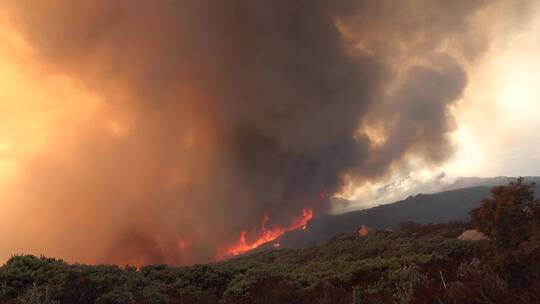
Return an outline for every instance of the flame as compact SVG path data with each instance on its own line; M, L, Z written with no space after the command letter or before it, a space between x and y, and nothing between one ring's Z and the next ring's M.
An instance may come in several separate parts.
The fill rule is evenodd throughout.
M254 241L249 243L246 239L247 231L243 230L240 234L239 239L236 244L228 248L216 256L216 260L221 260L228 257L239 255L256 248L264 244L272 241L278 238L286 232L296 230L300 228L305 230L308 222L313 218L314 213L312 208L303 208L302 214L292 219L291 224L287 227L266 227L269 220L268 214L264 213L262 222L261 223L261 231L259 236ZM279 242L273 245L279 247Z
M287 230L288 231L297 230L295 229L301 228L305 230L305 228L307 224L313 217L313 210L310 208L304 208L302 211L302 215L299 216L295 218L291 221L291 224Z

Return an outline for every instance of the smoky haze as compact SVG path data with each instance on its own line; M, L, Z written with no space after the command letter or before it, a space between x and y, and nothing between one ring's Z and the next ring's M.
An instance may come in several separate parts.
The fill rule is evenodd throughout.
M186 264L211 260L220 249L236 242L242 229L255 233L265 212L271 225L284 227L306 207L312 207L316 216L329 212L328 197L319 193L337 194L347 182L359 183L379 178L413 156L428 165L443 162L453 153L449 135L455 129L450 110L467 85L466 66L473 64L489 46L489 39L483 35L474 16L494 14L505 5L494 1L257 1L134 1L8 0L0 4L39 60L45 73L62 73L83 84L103 101L93 120L65 131L57 143L24 165L16 185L25 194L18 198L19 209L13 214L22 243L2 250L52 253L71 260L87 262Z

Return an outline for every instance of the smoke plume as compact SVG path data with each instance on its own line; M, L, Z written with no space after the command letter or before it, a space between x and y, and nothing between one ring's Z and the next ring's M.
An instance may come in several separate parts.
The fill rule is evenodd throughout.
M329 211L328 195L339 192L346 182L360 183L379 178L413 156L427 165L444 162L453 152L449 136L454 127L450 110L467 85L466 67L473 64L489 46L476 20L497 11L502 5L493 1L440 1L422 0L400 1L286 1L134 0L97 1L46 0L6 0L0 5L7 13L13 25L31 47L46 73L67 75L98 96L102 101L89 120L82 120L60 132L48 148L23 166L16 184L20 193L10 226L23 240L12 251L36 251L85 262L144 263L164 262L182 264L211 260L222 249L236 242L242 230L255 231L266 213L268 226L285 227L306 208L312 208L316 217Z

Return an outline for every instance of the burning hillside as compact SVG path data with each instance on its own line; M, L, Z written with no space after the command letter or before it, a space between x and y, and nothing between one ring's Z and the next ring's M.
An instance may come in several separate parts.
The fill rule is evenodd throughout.
M287 1L137 0L96 1L92 0L0 0L0 23L10 31L18 64L32 75L54 79L69 93L34 99L19 98L24 115L6 114L6 139L0 133L0 153L8 153L10 175L0 193L5 215L1 215L0 230L17 232L7 235L0 252L2 260L17 252L44 254L78 262L151 263L189 264L237 255L274 240L286 232L302 228L315 216L330 213L330 198L347 188L377 180L393 171L407 171L414 165L430 167L442 163L452 155L451 133L456 126L451 112L467 86L467 68L485 51L483 22L472 22L500 10L505 1L420 1L306 0ZM25 83L19 94L30 90L31 85ZM36 76L33 85L40 86L43 81Z
M275 240L285 233L299 229L306 229L306 226L313 217L313 210L310 208L304 208L301 215L293 219L288 227L267 227L269 219L268 214L264 213L260 229L255 232L255 238L249 242L247 240L247 231L243 230L240 234L240 237L236 244L219 253L216 257L217 260L221 260L228 257L239 255L257 248L262 245Z

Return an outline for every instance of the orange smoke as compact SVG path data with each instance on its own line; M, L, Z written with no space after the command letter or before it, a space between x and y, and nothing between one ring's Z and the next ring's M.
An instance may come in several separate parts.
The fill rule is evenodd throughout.
M292 219L291 224L287 227L266 227L269 220L268 214L264 213L259 236L252 242L248 243L246 239L247 231L243 230L240 234L239 239L236 244L219 253L216 257L216 260L221 260L230 257L242 254L274 240L278 238L286 232L296 230L300 228L305 229L307 224L313 217L314 213L312 208L303 208L302 214Z
M452 155L453 110L467 84L466 71L487 45L490 37L475 36L502 19L486 10L497 5L482 5L474 1L402 1L397 10L392 0L371 6L367 1L249 1L138 1L44 0L40 1L0 0L0 211L0 264L16 252L52 256L79 263L155 264L164 263L179 265L208 262L221 252L223 258L240 254L276 240L287 231L303 228L316 211L320 217L333 209L330 198L347 187L353 189L394 174L428 166L432 169ZM511 10L500 8L501 16Z

